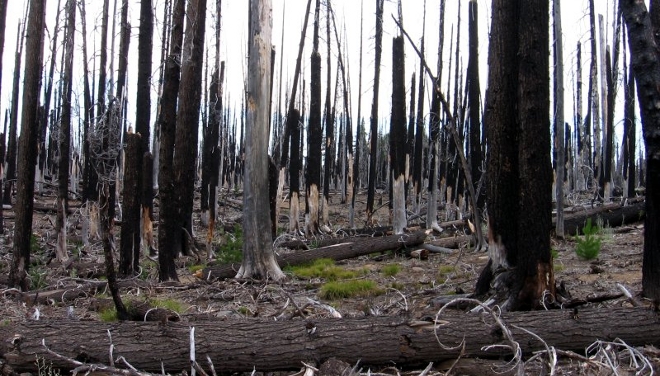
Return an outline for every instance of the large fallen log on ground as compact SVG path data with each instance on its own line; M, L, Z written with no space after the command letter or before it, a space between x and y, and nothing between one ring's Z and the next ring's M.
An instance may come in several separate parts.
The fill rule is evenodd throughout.
M396 235L382 237L366 238L362 237L346 238L344 242L330 246L313 249L312 250L277 256L278 264L282 267L289 265L298 265L321 258L329 258L335 260L347 259L378 252L398 249L402 247L411 247L423 243L427 235L423 230L408 234ZM235 264L228 264L208 267L203 270L203 275L204 279L218 279L233 278L237 273L240 263Z
M564 222L565 234L574 236L582 234L582 230L585 225L587 219L590 218L594 226L601 219L604 226L613 227L617 227L626 224L635 223L644 219L645 211L645 203L642 201L630 205L624 206L617 204L610 204L579 212L565 216ZM553 217L553 229L555 225L555 220Z
M217 371L237 371L299 369L302 360L314 365L334 356L353 365L359 361L361 366L383 365L416 366L458 357L462 349L441 347L438 340L446 346L456 346L465 341L464 357L484 357L511 356L511 349L498 345L487 350L484 346L508 344L501 328L489 314L471 314L450 312L437 320L437 339L432 321L418 321L400 317L371 317L355 319L325 319L274 321L270 319L259 319L185 323L154 323L132 322L108 323L77 321L36 321L0 326L0 354L3 360L16 371L36 371L35 359L42 358L56 367L73 369L71 365L47 352L42 341L56 354L89 362L108 364L109 352L116 360L120 355L140 371L161 372L161 364L166 372L177 373L190 367L191 330L194 326L194 349L199 363L205 365L206 356L210 357ZM582 351L596 340L612 341L617 337L631 346L660 345L659 314L647 308L618 308L582 310L577 314L572 310L561 310L502 313L500 319L525 354L545 349L545 344L519 327L536 334L550 346L564 350Z

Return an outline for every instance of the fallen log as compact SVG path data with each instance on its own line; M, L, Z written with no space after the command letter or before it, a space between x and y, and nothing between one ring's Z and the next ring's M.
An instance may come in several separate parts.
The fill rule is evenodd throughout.
M156 323L132 322L107 323L79 321L32 321L0 326L0 354L5 363L17 372L36 371L35 359L42 358L57 368L70 369L72 365L46 351L42 341L56 354L93 363L107 364L109 351L115 359L122 356L139 371L159 372L177 373L190 368L191 330L194 326L194 349L198 359L211 358L217 371L230 372L298 369L302 361L317 365L333 356L352 365L359 361L361 366L395 365L400 366L416 366L457 358L461 353L460 342L466 343L462 356L486 358L511 356L503 330L489 314L468 314L453 311L439 317L436 325L430 320L413 320L401 317L372 317L348 319L326 319L274 321L270 319L235 320L191 323L179 322ZM611 341L618 338L631 346L660 345L659 314L647 308L617 308L581 310L578 315L572 310L561 310L502 313L499 317L524 354L546 349L546 344L561 350L582 351L597 340ZM544 339L544 344L525 329ZM438 341L455 348L441 347Z
M593 226L601 220L604 226L617 227L626 224L638 222L643 220L645 215L645 204L642 200L631 205L623 206L616 204L610 204L579 212L565 216L564 221L565 233L572 236L581 235L587 219L591 219ZM553 217L553 229L555 225L555 220Z
M318 248L306 251L289 254L276 257L278 263L281 267L298 265L309 262L321 258L329 258L335 260L340 260L352 258L377 252L382 252L390 250L396 250L402 247L412 247L423 243L427 235L425 231L418 231L410 234L394 235L382 237L364 238L366 237L347 238L344 242L330 246ZM203 276L204 280L233 278L240 267L240 263L206 267L203 271Z

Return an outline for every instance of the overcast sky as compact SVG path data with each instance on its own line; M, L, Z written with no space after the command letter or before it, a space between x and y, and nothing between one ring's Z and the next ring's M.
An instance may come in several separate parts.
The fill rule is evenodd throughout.
M221 59L226 61L227 95L230 101L229 106L240 106L246 63L248 0L222 0ZM304 0L273 0L273 40L277 53L273 109L277 107L280 55L284 57L282 70L283 92L288 91L292 79L306 4ZM566 96L566 120L571 122L573 111L572 95L575 85L576 46L579 40L583 43L582 55L584 91L586 94L589 62L589 21L587 0L563 0L562 5L562 19L564 30L564 52ZM333 0L332 5L335 12L352 91L352 115L355 120L357 111L361 2L357 0ZM368 120L373 92L375 11L376 0L364 0L363 42L362 115ZM467 62L467 44L468 0L446 0L443 90L446 86L450 47L454 52L460 3L460 33L461 67L464 72ZM392 38L399 32L392 18L397 12L397 3L392 0L385 0L380 96L380 117L388 120L390 111L391 85ZM0 103L3 114L10 102L17 25L24 13L26 0L12 0L9 5L3 61L2 88ZM135 115L132 105L134 101L139 19L139 0L130 0L129 16L132 27L129 62L129 99L128 121L133 123ZM490 0L477 0L479 8L479 51L481 89L485 91L487 79L488 33L490 26ZM426 16L426 60L435 71L437 60L439 0L428 0ZM416 43L421 39L424 22L424 0L405 0L402 7L404 27ZM153 91L152 102L155 111L160 55L161 33L164 0L152 0L156 21L154 35ZM86 0L89 55L93 55L92 49L99 45L99 39L94 37L95 25L100 25L101 0ZM612 41L613 0L595 0L597 13L603 14L606 41ZM45 65L50 62L50 37L54 31L57 0L48 0ZM415 71L419 82L419 59L406 40L406 86L409 91L411 74ZM215 24L215 1L208 0L207 43L209 58L213 59L215 48L211 26ZM82 94L81 53L80 47L82 40L79 32L76 36L76 51L74 91ZM312 45L312 15L305 44L304 69L305 77L309 77L309 62ZM325 23L325 0L321 2L321 44L322 66L326 70ZM333 36L332 81L336 76L337 49ZM111 20L119 23L119 3L116 14ZM616 132L621 133L622 126L619 121ZM323 90L325 94L325 72L323 72ZM112 14L114 0L111 0L110 9ZM282 48L282 31L285 35ZM429 108L427 96L425 108Z

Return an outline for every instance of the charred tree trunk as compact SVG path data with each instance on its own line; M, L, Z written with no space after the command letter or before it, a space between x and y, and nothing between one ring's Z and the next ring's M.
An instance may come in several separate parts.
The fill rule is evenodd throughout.
M206 0L195 0L188 3L186 28L183 55L181 61L181 84L179 88L179 100L177 108L175 146L173 164L178 208L174 226L174 235L180 239L176 243L175 253L182 252L187 254L191 251L187 248L186 232L192 236L192 218L196 159L198 139L199 115L203 66L204 36L206 17Z
M326 37L327 55L326 62L327 66L326 71L326 87L324 113L325 125L325 147L323 188L322 211L322 225L329 228L330 181L333 169L334 151L334 113L331 101L331 49L330 28L331 8L330 1L327 0L326 7Z
M482 147L481 124L481 105L480 98L481 94L479 74L478 37L478 1L472 0L469 4L468 30L469 36L469 56L467 70L467 82L468 102L469 112L468 116L469 120L469 158L473 182L479 186L474 187L477 194L477 206L475 215L481 215L485 205L485 190L481 192L479 183L482 174L483 154Z
M71 132L71 106L73 59L76 11L76 0L67 0L67 15L65 41L65 58L63 75L62 80L64 86L62 94L62 112L60 124L59 141L58 184L58 196L56 201L57 211L56 224L57 240L56 253L58 261L65 262L68 258L66 244L67 235L66 230L68 203L69 160L70 156Z
M94 114L94 107L92 97L92 89L89 81L90 71L88 64L88 56L86 14L84 2L80 2L80 8L82 29L83 73L84 118L83 123L83 158L84 162L83 167L83 186L82 199L83 203L98 202L98 177L97 172L94 168L93 157L90 152L90 143L89 139L92 129ZM83 238L88 237L90 232L89 225L83 232ZM89 216L91 204L87 204L85 208L85 213Z
M660 303L660 239L657 235L660 231L660 111L657 104L660 100L660 56L657 49L660 41L654 31L660 28L660 5L657 0L651 1L650 14L646 10L646 6L642 0L621 0L620 4L628 29L628 37L631 56L631 64L637 83L637 95L639 99L644 139L647 153L646 170L646 215L644 225L644 250L642 274L642 294L653 302L656 308Z
M481 295L491 287L505 295L503 309L518 310L534 309L541 305L546 291L554 296L554 280L550 253L551 197L552 176L550 159L549 108L549 72L547 51L549 46L549 10L543 1L522 1L494 0L489 63L490 68L485 117L489 146L488 166L489 248L490 259L477 282L476 293ZM493 278L494 270L504 267L510 270Z
M556 166L555 191L557 214L555 232L558 237L564 238L564 213L563 209L564 203L565 150L564 145L564 79L563 56L563 40L561 20L561 15L560 0L553 0L553 14L554 56L555 60L554 69L554 73L555 85L554 89L555 105L555 112L554 127L556 134L555 146L556 150Z
M305 231L307 236L313 236L319 232L319 192L320 188L322 132L321 121L321 57L318 51L319 39L319 34L320 0L316 0L313 45L313 50L311 58L310 97L310 108L308 130L307 148L308 156L305 172L306 196Z
M137 170L137 183L135 187L136 191L132 193L137 199L134 207L129 209L138 220L137 234L138 238L135 245L135 256L139 260L142 236L140 236L141 228L147 230L151 227L151 221L153 214L153 193L145 194L147 190L153 191L153 176L147 178L143 173L143 158L150 149L151 103L151 87L152 65L153 37L154 26L152 0L140 0L140 23L138 41L138 65L137 78L135 132L140 135L141 140L134 163ZM150 183L149 187L144 186L145 183ZM138 226L141 217L142 226ZM148 243L143 246L149 247Z
M11 199L13 194L13 190L16 178L17 148L18 109L20 89L20 75L23 45L22 43L24 35L26 21L24 20L22 24L19 22L17 34L12 91L11 110L10 114L8 141L6 160L7 167L4 191L4 204L11 205Z
M355 149L355 157L353 170L355 175L353 182L353 194L351 198L351 204L349 210L349 227L354 228L355 202L355 198L360 187L360 162L362 133L363 131L362 127L361 112L362 86L362 60L363 56L362 52L363 44L363 1L361 1L360 40L360 55L359 59L358 98L357 123Z
M270 0L250 0L250 24L248 72L247 103L246 143L245 148L246 158L243 201L244 212L243 219L244 240L243 249L243 261L237 274L237 278L254 278L279 280L285 277L276 261L272 246L271 227L269 211L264 209L269 207L268 195L263 193L268 192L268 140L269 116L267 103L269 99L271 43L272 33L272 6Z
M182 245L182 238L179 234L177 216L178 209L173 168L174 145L176 129L177 97L180 85L181 51L183 43L183 33L185 10L185 1L175 1L172 18L172 27L170 39L169 55L165 63L164 81L162 95L160 100L161 108L158 119L161 135L159 150L159 220L158 243L159 281L178 280L174 261Z
M623 156L623 174L626 182L625 193L625 197L635 197L636 180L635 165L636 146L635 91L635 79L632 66L626 70L626 59L624 59L624 124L622 148Z
M390 152L393 205L392 223L395 234L402 234L407 224L405 194L406 156L406 124L405 89L404 41L402 35L393 39L392 66L392 106L390 126Z
M373 95L371 110L370 125L370 154L369 165L368 186L366 210L367 221L370 221L374 210L374 204L376 180L376 170L378 147L378 100L380 81L380 70L382 50L383 18L383 12L384 0L376 0L376 17L375 40L375 65L374 72Z
M612 190L612 174L614 153L613 149L614 145L614 93L615 89L613 79L614 81L611 55L609 48L607 48L606 55L606 68L605 73L607 84L606 102L609 105L606 107L605 134L603 159L602 188L605 194L603 194L605 202L609 202L611 200Z
M17 194L15 210L16 216L15 220L14 241L12 252L12 261L10 266L9 281L9 286L19 288L25 292L28 288L27 272L30 264L30 238L32 234L32 227L35 165L37 160L36 142L38 137L39 125L38 113L42 63L43 59L43 44L45 25L45 14L46 0L30 2L28 25L29 37L26 44L26 55L22 105L22 122L20 144L18 160L21 173L17 182Z
M590 22L591 54L589 96L589 109L591 116L589 118L593 127L593 145L593 155L588 156L592 167L590 178L590 186L597 196L600 191L599 186L599 177L602 172L601 161L601 144L600 105L597 77L598 66L596 32L595 12L594 5L594 0L589 0L590 14L589 18Z
M140 133L130 133L125 136L125 164L123 186L123 202L120 246L119 275L123 277L131 277L137 274L139 270L140 242L140 217L139 212L140 197L138 189L139 172L141 169L141 158L140 152L142 141Z
M423 71L423 59L420 57L420 74L419 85L417 94L418 98L416 112L417 110L415 125L413 154L412 163L413 169L412 174L413 196L413 204L416 208L415 212L419 213L421 209L422 191L422 166L424 165L423 154L424 116L425 118L424 107L424 97L425 81L424 76L421 72ZM424 38L422 38L421 47L421 53L424 58Z

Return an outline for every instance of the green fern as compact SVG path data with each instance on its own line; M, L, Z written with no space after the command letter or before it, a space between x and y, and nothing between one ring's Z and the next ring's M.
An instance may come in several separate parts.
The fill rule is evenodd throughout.
M576 237L576 246L575 251L578 256L583 259L590 260L598 257L601 247L601 239L599 235L600 229L598 226L593 226L590 217L586 222L582 230L585 236L581 237Z

